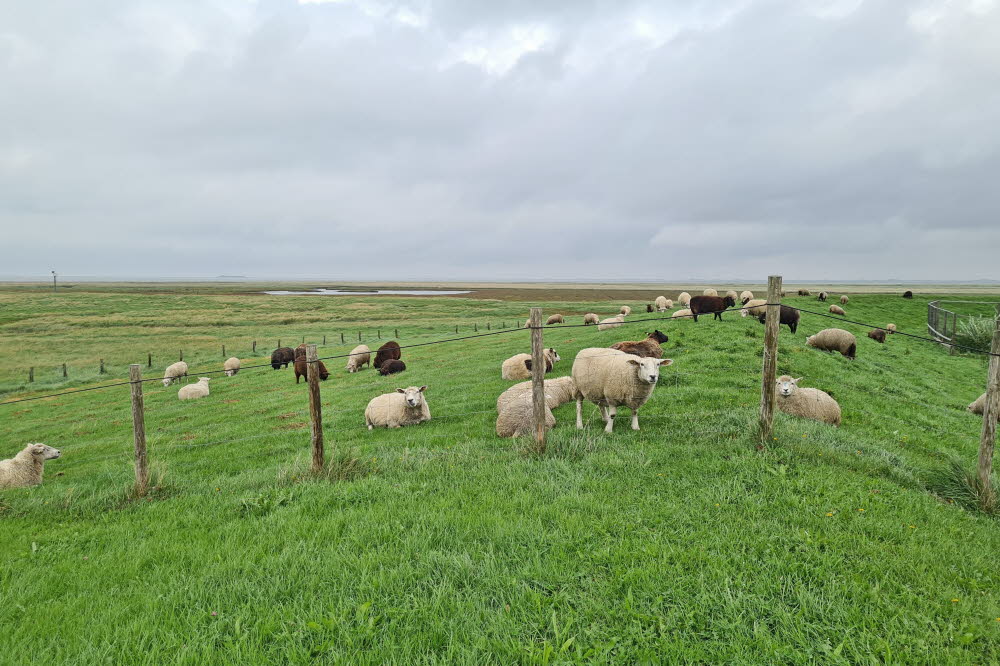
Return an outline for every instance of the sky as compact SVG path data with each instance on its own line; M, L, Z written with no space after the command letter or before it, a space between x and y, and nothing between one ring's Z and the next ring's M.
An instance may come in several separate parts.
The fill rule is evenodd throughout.
M996 0L483 0L159 0L0 0L0 275L212 276L319 277L349 280L761 280L773 273L791 280L1000 280L1000 1Z

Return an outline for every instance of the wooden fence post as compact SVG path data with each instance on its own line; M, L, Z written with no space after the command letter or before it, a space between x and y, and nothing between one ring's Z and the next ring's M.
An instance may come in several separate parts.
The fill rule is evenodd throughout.
M327 342L327 336L325 335L323 335L323 346L326 346Z
M62 365L62 373L64 378L68 377L66 364L64 362Z
M226 353L225 346L223 343L222 348L222 357L224 358L226 357Z
M455 329L455 333L457 336L458 332L458 327L456 324Z
M345 343L344 334L342 333L340 333L341 341L342 345L343 344Z
M252 350L253 354L256 354L256 347L257 345L256 340L253 340L252 343Z
M395 338L399 339L398 329L394 329Z
M377 329L377 338L380 339L381 339L381 333L380 329Z
M478 326L476 322L474 322L474 332L478 332Z
M312 441L312 464L311 469L313 473L322 472L324 465L324 436L322 424L322 413L320 389L319 383L320 381L318 363L317 345L311 344L306 346L307 373Z
M491 326L489 321L486 325L487 331L491 330Z
M134 440L134 454L135 482L134 493L136 497L143 497L147 492L149 477L147 461L146 440L144 422L144 404L141 364L130 364L131 399Z
M183 350L180 350L179 357L180 355L179 361L183 361Z
M147 367L151 368L152 366L152 360L151 353L148 353Z
M995 497L992 485L992 464L998 420L1000 413L1000 305L998 305L994 331L991 347L991 356L989 357L987 387L983 415L983 422L978 460L978 475L980 486L983 491L982 499L984 505L991 505Z
M771 439L773 430L773 415L776 389L777 348L780 320L780 297L782 280L781 276L769 276L766 312L762 380L762 389L760 406L759 427L761 441L766 442Z
M277 345L279 349L281 346L281 339L278 339L278 345Z
M358 341L361 342L362 340L362 334L360 330L358 332Z
M100 359L99 374L105 374L105 372L104 359Z
M29 370L29 383L33 383L34 381L34 367L30 367Z
M535 452L539 454L545 452L546 442L546 431L544 381L546 366L544 355L542 323L542 309L537 307L531 307L530 312L532 359L532 392L533 412L535 427Z

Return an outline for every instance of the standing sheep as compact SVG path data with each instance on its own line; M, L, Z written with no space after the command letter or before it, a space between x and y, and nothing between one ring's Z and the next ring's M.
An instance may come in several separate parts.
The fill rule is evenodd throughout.
M691 297L689 293L685 291L686 292L682 292L678 295L677 302L686 307L688 306Z
M546 325L560 324L564 324L564 319L563 315L559 314L554 314L547 318Z
M346 367L349 373L354 373L359 371L366 364L371 367L371 363L370 348L366 345L362 344L355 347L350 353Z
M888 323L886 327L886 330L888 334L892 334L896 333L897 329L896 325L893 323Z
M294 369L296 385L299 383L300 378L304 378L308 381L308 362L304 354L295 358L293 365ZM315 362L319 380L326 381L329 377L329 373L322 361L318 360Z
M414 425L431 420L430 410L423 392L427 389L427 385L419 387L397 388L396 392L381 395L374 398L369 402L365 410L365 424L370 432L375 427L397 428L410 425Z
M751 299L742 303L741 316L746 317L760 317L764 315L766 310L766 299Z
M818 300L824 302L826 301L829 295L827 291L821 291L818 296Z
M744 291L740 293L739 298L740 302L745 305L746 303L754 298L753 293L748 290L744 290Z
M165 370L163 380L163 384L166 388L175 381L179 381L181 377L187 376L188 372L188 367L187 363L183 361L179 361L168 366Z
M695 322L699 314L712 314L714 319L721 320L723 311L730 307L735 307L735 300L729 296L722 298L715 296L704 295L693 297L690 302L690 308Z
M598 330L601 331L609 330L621 325L624 321L624 315L619 314L614 317L608 318L600 321L598 325Z
M793 307L782 304L780 306L779 325L787 325L792 333L796 332L800 317L799 311ZM757 317L761 325L766 323L767 312L765 306Z
M703 290L703 296L716 297L718 297L718 291L713 288L707 288Z
M374 362L374 367L381 368L383 364L386 360L397 360L401 359L401 352L400 345L394 341L388 341L377 350Z
M41 443L30 443L12 458L0 461L0 489L35 486L42 483L45 460L58 459L61 454L59 450Z
M837 426L841 424L841 410L836 400L824 391L813 388L803 388L798 386L799 378L794 379L787 375L783 375L776 380L777 406L779 410L788 414Z
M843 329L832 328L830 329L825 329L812 336L807 337L806 344L821 350L833 352L839 352L844 356L853 360L856 355L856 340L854 335Z
M385 376L402 372L406 370L406 365L402 360L396 359L388 359L382 363L382 365L378 367L378 372L381 376Z
M666 311L671 307L667 298L661 295L662 296L657 296L654 302L657 311L662 312Z
M829 312L833 314L844 316L846 313L843 308L837 305L831 305L829 308Z
M840 304L845 305L849 303L849 297L846 295L842 295L840 298Z
M599 323L599 318L597 314L593 313L586 313L583 320L584 325L594 325Z
M502 364L502 370L501 375L503 380L523 380L531 377L531 354L523 353L511 357L505 360ZM544 350L544 355L546 366L546 372L550 371L556 362L561 359L554 348L548 348Z
M235 357L231 357L225 361L224 366L224 375L231 377L238 373L241 367L241 363L239 359Z
M609 347L615 349L641 357L662 358L663 352L661 344L668 341L668 336L656 329L653 333L649 333L645 339L638 341L626 341L615 343Z
M287 368L288 364L293 362L295 357L295 353L293 349L288 347L280 347L272 352L271 359L271 366L275 371L282 367Z
M734 290L729 290L726 292L726 296L730 297L734 300L734 304L738 301L739 297L736 291Z
M180 388L178 392L178 398L182 400L198 399L210 395L208 383L211 379L207 377L200 377L197 383L187 385Z
M546 404L549 409L555 409L560 406L575 399L576 388L572 377L568 376L543 380L543 390ZM502 393L497 400L497 410L499 414L507 405L522 398L526 395L530 397L532 393L532 380L513 385Z
M626 305L620 308L620 315L625 316L627 316L631 314L631 307Z
M868 337L876 341L876 342L884 344L886 340L886 331L882 329L874 329L867 332L867 337Z
M583 429L582 406L584 399L597 404L606 423L605 432L612 433L614 420L618 406L628 407L632 412L631 429L639 430L638 411L650 397L659 377L660 367L672 364L672 359L642 358L616 350L600 348L586 348L577 353L571 373L577 389L577 429Z

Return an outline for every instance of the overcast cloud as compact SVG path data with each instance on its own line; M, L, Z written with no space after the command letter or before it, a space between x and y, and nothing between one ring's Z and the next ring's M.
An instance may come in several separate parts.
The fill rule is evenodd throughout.
M788 279L1000 279L1000 2L992 0L691 0L632 2L621 0L368 0L325 2L206 0L0 0L0 274L203 276L234 274L267 277L321 276L345 279L756 279L779 271Z

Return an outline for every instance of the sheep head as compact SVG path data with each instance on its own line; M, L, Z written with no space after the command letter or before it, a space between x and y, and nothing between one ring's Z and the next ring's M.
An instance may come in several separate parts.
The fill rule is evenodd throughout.
M414 408L421 406L423 402L423 397L422 393L427 389L426 385L419 387L397 388L396 391L404 395L404 399L408 407Z
M646 357L640 358L628 358L627 362L636 367L636 371L637 377L641 383L656 384L658 380L661 366L667 366L673 363L672 359L658 359Z
M794 394L795 390L798 388L797 384L803 378L794 378L794 379L787 375L783 375L776 380L778 394L784 397L789 397Z
M61 451L52 447L40 443L28 444L33 459L47 460L59 458L61 455Z
M655 329L654 332L647 334L648 339L652 339L661 344L668 341L668 336L660 331Z

